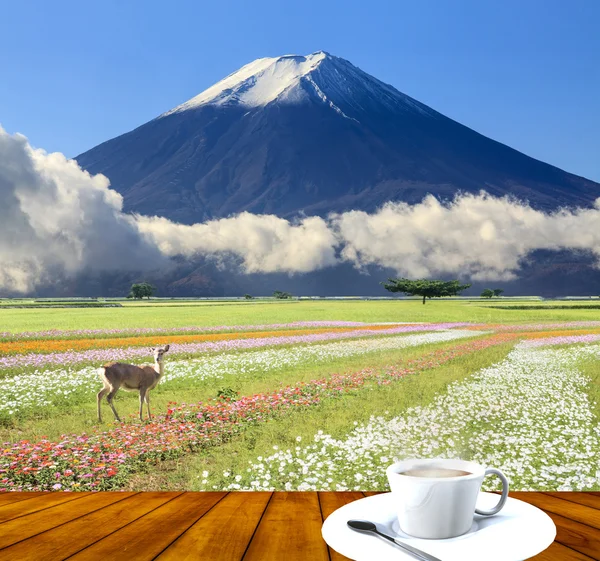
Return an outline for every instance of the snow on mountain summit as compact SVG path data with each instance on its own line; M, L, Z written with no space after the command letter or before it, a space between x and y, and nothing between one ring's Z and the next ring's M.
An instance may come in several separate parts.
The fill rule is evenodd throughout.
M248 108L252 108L264 106L276 100L280 103L299 103L311 97L327 104L343 117L355 119L345 113L366 110L365 102L369 105L375 102L390 109L414 110L432 116L437 113L424 105L364 72L347 61L323 51L318 51L307 56L291 55L269 58L260 58L244 66L188 101L163 114L160 118L172 114L194 109L206 105L237 105Z
M223 105L227 103L236 103L243 106L252 107L262 106L274 100L286 90L297 83L298 79L316 68L321 61L328 55L322 51L306 56L287 55L273 58L260 58L244 66L193 98L173 109L164 115L192 109L205 104Z

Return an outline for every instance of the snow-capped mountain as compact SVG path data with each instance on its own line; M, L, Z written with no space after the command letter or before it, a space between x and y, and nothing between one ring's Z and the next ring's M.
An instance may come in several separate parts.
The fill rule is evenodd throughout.
M418 202L428 193L450 199L457 191L478 192L483 189L494 195L513 194L541 208L552 209L565 205L589 206L600 194L600 185L529 157L465 127L360 70L347 61L321 51L307 56L288 55L274 58L262 58L248 64L195 97L130 132L101 144L76 158L87 171L108 175L113 187L124 195L125 210L161 215L180 222L190 223L243 211L290 216L300 212L323 215L329 212L356 209L371 211L388 200Z
M287 55L275 58L262 58L248 64L195 97L160 116L164 117L173 113L191 110L208 104L217 106L236 105L248 108L263 107L270 103L296 104L313 99L327 105L341 116L355 120L353 116L346 115L333 99L343 102L351 112L358 113L372 109L384 108L392 112L418 111L425 115L436 116L436 112L360 70L345 60L322 51L306 56Z

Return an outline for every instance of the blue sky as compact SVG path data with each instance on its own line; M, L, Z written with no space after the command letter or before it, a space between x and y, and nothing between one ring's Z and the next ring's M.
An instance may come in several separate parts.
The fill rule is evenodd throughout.
M0 123L9 133L22 132L34 146L74 156L110 138L122 134L186 100L255 58L324 50L347 59L364 70L452 118L492 138L573 173L600 181L600 35L596 29L600 16L599 0L504 0L500 2L476 0L366 1L325 2L251 1L128 1L104 0L100 2L30 0L3 4L0 25Z

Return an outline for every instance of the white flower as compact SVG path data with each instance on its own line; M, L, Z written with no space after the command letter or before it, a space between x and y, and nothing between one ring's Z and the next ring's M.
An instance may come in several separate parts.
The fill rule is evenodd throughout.
M586 390L590 380L576 369L576 365L583 358L600 355L600 346L537 350L524 347L516 347L503 362L484 369L463 381L451 384L427 406L412 407L400 416L389 418L373 416L367 424L359 424L346 436L337 440L319 430L313 443L284 453L276 451L272 456L261 458L261 478L268 477L270 488L291 490L350 489L389 489L384 468L404 457L455 457L465 454L473 461L502 469L509 479L512 489L600 490L600 431L594 420ZM483 490L499 490L499 480L490 477L484 480ZM248 476L239 482L246 489L257 468L255 463Z

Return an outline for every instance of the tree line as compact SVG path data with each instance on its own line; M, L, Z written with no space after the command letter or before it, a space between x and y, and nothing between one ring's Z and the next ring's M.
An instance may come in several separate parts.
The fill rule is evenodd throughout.
M469 284L461 284L457 279L448 281L420 279L414 280L403 278L396 279L388 278L388 281L379 283L388 291L394 293L402 293L409 296L417 296L422 297L422 303L425 304L426 299L456 296L472 286ZM128 298L138 299L149 298L156 294L156 287L147 282L132 284ZM500 297L504 290L499 288L491 289L487 288L479 295L484 298ZM292 299L292 293L275 290L272 296L277 299ZM254 299L250 294L244 294L245 299Z

